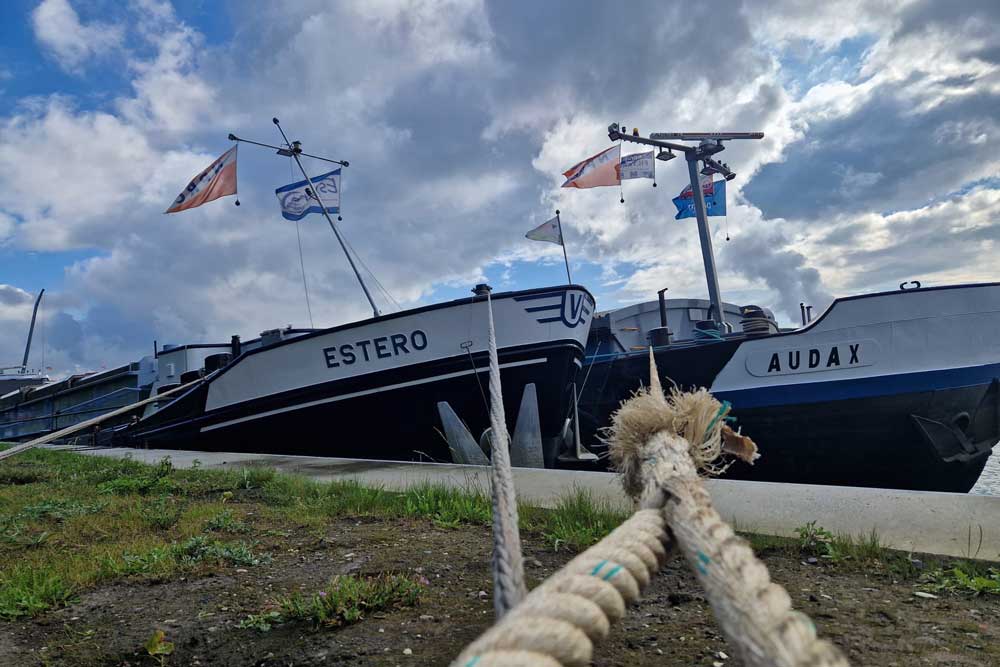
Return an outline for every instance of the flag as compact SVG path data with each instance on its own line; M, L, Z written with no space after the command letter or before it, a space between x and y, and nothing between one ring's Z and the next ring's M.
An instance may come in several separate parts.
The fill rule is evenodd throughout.
M589 188L601 186L621 185L620 145L616 145L575 165L563 173L567 180L561 187Z
M709 177L709 182L702 181L702 186L707 216L726 216L726 182L722 180L713 183ZM682 191L680 195L672 200L677 208L676 220L696 217L692 190L689 185Z
M308 181L304 180L287 185L274 190L281 206L283 217L288 220L297 221L311 213L322 213L322 209L313 190L317 193L325 206L327 213L338 214L340 210L340 189L341 167L329 172L309 179L312 185L306 186Z
M706 197L713 194L715 184L711 175L706 175L702 174L699 177L702 188L703 194ZM680 193L679 198L692 198L692 189L689 183Z
M653 150L645 153L637 153L626 155L621 157L621 179L655 178L654 167L654 155Z
M196 207L224 196L237 194L237 150L238 146L234 146L212 163L209 167L193 178L186 188L178 195L172 206L167 209L164 213L172 213L190 209Z
M550 242L563 245L563 241L558 217L554 217L541 225L533 229L526 233L525 237L531 240Z

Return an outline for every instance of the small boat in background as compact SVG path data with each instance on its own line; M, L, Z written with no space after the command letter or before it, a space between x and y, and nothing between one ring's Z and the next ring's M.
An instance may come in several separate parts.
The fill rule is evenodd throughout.
M45 291L43 288L36 298L29 327L22 363L16 366L0 367L0 399L18 390L41 386L50 380L42 371L29 369L28 364L38 309Z

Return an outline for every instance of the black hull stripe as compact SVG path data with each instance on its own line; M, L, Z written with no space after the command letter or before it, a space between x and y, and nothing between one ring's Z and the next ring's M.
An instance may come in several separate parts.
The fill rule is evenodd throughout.
M479 368L448 373L416 380L381 386L340 395L296 404L266 411L206 426L200 429L202 433L234 425L283 413L329 403L341 401L387 391L409 387L469 375L488 372L489 367L477 367ZM547 357L531 359L500 364L500 369L544 363L548 361Z

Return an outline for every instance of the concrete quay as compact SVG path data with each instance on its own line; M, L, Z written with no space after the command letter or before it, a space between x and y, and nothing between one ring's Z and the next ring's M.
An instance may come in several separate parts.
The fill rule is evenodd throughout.
M712 479L706 483L719 513L740 530L794 537L794 529L812 521L836 534L865 535L875 530L884 544L899 550L1000 561L1000 497L960 494ZM481 466L278 455L119 448L97 449L51 446L89 455L127 457L152 464L168 456L176 467L190 468L197 459L204 468L240 468L260 465L322 481L355 480L363 484L397 490L425 482L460 488L488 489L488 469ZM577 488L626 509L629 505L616 476L610 473L514 468L514 475L519 499L544 507L553 507L561 496Z

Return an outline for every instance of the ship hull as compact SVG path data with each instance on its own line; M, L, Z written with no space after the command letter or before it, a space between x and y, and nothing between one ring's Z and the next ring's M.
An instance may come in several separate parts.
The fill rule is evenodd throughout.
M966 492L975 484L1000 436L1000 349L992 332L1000 329L1000 285L988 284L876 294L835 301L819 320L797 331L767 336L733 336L720 341L665 346L654 351L662 383L674 382L684 388L705 387L730 404L736 425L758 442L763 456L752 466L735 462L726 477L751 480L960 492ZM586 442L596 443L597 429L608 424L613 410L649 378L648 356L638 353L590 357L587 363L588 378L580 402Z
M258 452L412 460L451 461L451 453L441 431L438 404L446 401L477 438L488 426L487 407L488 367L485 298L465 300L329 330L243 355L123 435L130 445L215 451ZM508 426L512 431L524 389L529 383L536 386L544 455L547 465L554 465L571 407L572 385L581 366L593 300L582 288L555 288L493 296L499 359Z

